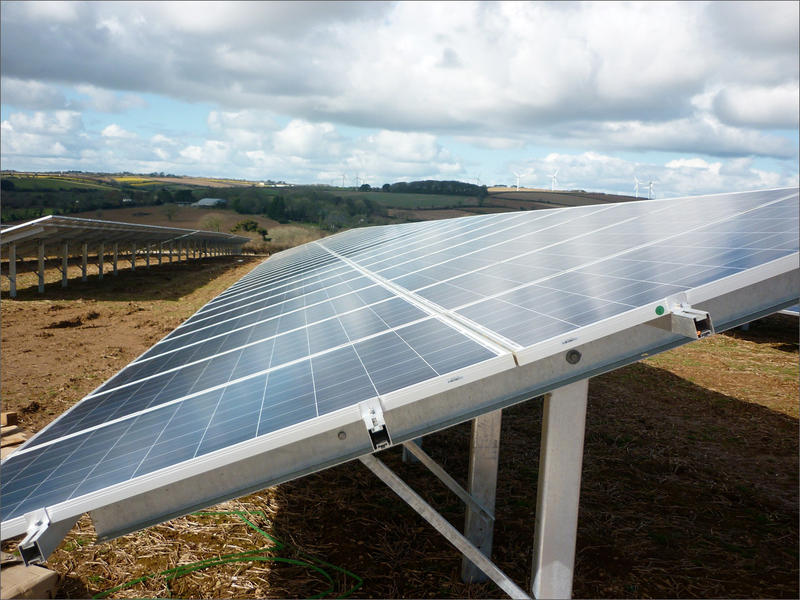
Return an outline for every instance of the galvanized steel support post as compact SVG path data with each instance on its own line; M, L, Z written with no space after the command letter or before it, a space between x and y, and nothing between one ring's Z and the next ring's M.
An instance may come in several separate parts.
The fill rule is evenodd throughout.
M16 244L12 242L9 246L9 260L8 275L10 283L10 297L14 299L17 295L16 282Z
M104 255L105 253L104 242L99 242L98 259L98 272L99 278L101 281L104 277Z
M131 268L134 272L136 268L136 266L137 245L134 241L131 245L131 256L130 258Z
M113 245L113 275L116 276L118 275L118 244L116 241Z
M173 262L173 245L174 245L172 241L169 242L168 256L168 260L170 264Z
M158 264L160 265L162 264L163 246L163 242L159 242L158 247Z
M532 575L532 594L538 598L571 598L576 540L588 388L588 378L557 389L546 396L544 401L535 526Z
M45 259L44 255L45 253L45 248L44 241L40 239L38 247L38 293L44 293L44 275Z
M145 248L145 264L146 268L150 268L151 243L149 242L148 242L147 241Z
M84 242L82 245L82 251L81 274L81 280L86 283L87 279L88 259L88 243Z
M497 476L499 460L499 448L502 418L502 411L499 410L476 417L472 422L468 479L468 493L493 515L495 506ZM492 548L494 523L467 504L464 534L483 554L490 558ZM487 576L465 556L462 561L461 577L464 582L482 582L487 580Z
M62 263L61 270L62 276L61 287L66 288L68 284L68 278L67 274L68 268L68 259L69 247L68 242L64 242L62 249Z
M404 444L402 451L402 462L408 464L420 463L420 461ZM424 438L420 437L415 439L410 442L421 448L423 447L423 439Z

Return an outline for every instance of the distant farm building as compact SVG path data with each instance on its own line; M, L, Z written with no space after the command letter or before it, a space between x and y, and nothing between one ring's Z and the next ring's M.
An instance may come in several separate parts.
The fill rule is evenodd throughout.
M196 202L192 204L192 206L205 207L211 207L224 206L228 203L226 199L217 198L213 198L207 197L208 198L203 198Z

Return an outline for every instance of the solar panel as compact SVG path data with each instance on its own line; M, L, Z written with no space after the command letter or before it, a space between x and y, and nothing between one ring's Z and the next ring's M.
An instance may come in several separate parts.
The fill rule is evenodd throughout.
M700 300L728 290L798 268L798 190L781 190L473 216L447 220L351 230L280 253L264 262L30 440L2 464L3 485L0 494L4 538L25 531L27 514L44 507L61 507L75 515L158 489L161 481L175 482L227 463L310 439L317 441L282 458L290 466L256 466L246 481L222 481L212 496L163 500L163 507L150 503L138 523L154 522L197 505L262 487L280 479L323 467L373 450L362 438L342 445L332 433L345 433L366 407L390 403L402 413L396 433L407 437L471 417L488 407L514 402L511 392L492 392L503 381L520 377L520 366L656 318L655 308L691 292ZM797 289L766 301L773 310L796 302ZM431 397L461 388L463 399L456 395L434 410ZM480 393L466 385L482 380ZM677 344L673 335L656 343Z

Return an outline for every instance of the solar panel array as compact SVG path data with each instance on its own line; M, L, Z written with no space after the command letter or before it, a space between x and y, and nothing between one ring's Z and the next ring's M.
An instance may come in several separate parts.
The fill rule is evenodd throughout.
M798 191L790 189L702 197L484 215L439 221L356 229L280 253L252 271L32 439L2 464L3 485L0 498L3 521L162 469L326 415L359 402L443 377L623 314L647 304L798 252Z

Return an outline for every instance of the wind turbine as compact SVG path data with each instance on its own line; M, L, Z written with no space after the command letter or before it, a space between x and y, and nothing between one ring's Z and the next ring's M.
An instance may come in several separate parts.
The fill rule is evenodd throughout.
M345 184L346 174L343 173L341 176L342 178L342 188L345 188Z
M521 176L519 173L513 172L512 172L516 177L516 191L519 191L520 180Z
M648 198L648 199L652 199L655 197L653 188L655 183L659 183L656 181L650 180L648 184L649 191Z
M554 191L555 187L557 184L557 176L559 169L560 168L556 168L556 169L551 176L551 191Z
M638 197L640 182L636 176L634 176L635 185L634 188L635 193L635 197L638 198Z
M476 185L480 186L481 185L480 174L480 172L475 178Z

